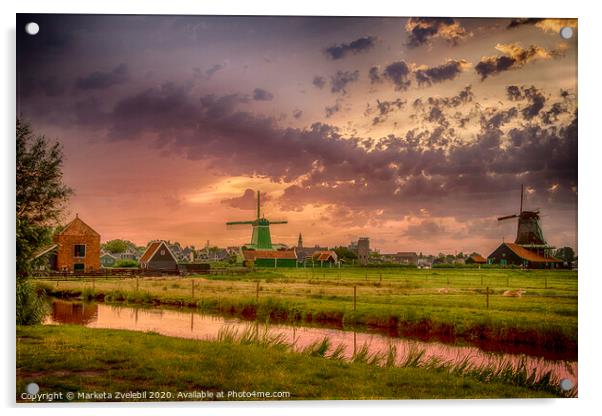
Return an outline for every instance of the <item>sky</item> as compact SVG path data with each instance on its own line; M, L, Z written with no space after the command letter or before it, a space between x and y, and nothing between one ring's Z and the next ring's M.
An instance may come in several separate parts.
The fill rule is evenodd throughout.
M371 247L386 253L409 251L428 253L478 252L487 255L503 241L515 241L516 220L497 222L497 217L519 212L521 183L525 186L525 208L541 210L544 235L551 245L577 247L577 21L566 19L522 18L491 19L379 17L294 17L83 15L22 15L17 15L17 115L31 124L35 132L62 143L64 154L64 181L75 191L66 208L65 222L77 214L106 240L124 238L143 246L151 239L164 239L200 247L205 245L232 246L250 242L251 226L227 227L225 222L254 219L255 191L263 192L262 211L269 220L288 220L287 224L271 226L273 242L295 245L300 232L306 246L346 245L360 237L369 237ZM32 20L41 26L35 37L19 30ZM574 36L567 40L558 35L561 27L574 27Z

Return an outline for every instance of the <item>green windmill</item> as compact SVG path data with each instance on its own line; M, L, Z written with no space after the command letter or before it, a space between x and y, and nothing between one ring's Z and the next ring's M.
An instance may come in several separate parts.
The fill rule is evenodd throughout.
M260 192L257 190L257 219L250 221L235 221L226 223L227 226L240 225L253 225L253 230L251 242L252 243L244 245L244 249L267 250L274 250L271 239L270 230L270 224L286 224L288 221L271 221L261 216L260 207Z

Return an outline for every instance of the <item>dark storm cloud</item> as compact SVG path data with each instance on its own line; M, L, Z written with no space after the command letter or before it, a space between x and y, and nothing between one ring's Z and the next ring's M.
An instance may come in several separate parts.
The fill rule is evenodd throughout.
M445 209L448 214L462 217L466 199L493 200L501 193L520 188L520 183L527 183L537 189L545 189L559 183L558 199L573 203L575 195L571 188L576 185L577 129L576 114L573 121L558 126L548 127L531 123L511 128L509 132L502 130L514 114L493 109L483 114L479 130L470 142L457 141L453 129L441 123L450 117L445 111L457 108L452 106L468 101L471 94L469 89L451 97L435 97L424 102L440 105L434 111L430 106L425 116L436 122L434 128L410 131L406 136L387 136L374 141L365 137L343 136L338 128L317 122L308 128L281 128L274 118L257 115L241 109L249 98L235 94L223 96L205 95L199 99L188 87L166 86L145 91L120 101L108 116L107 125L114 139L135 139L149 134L158 135L163 149L182 153L192 160L208 160L214 169L233 175L254 175L286 183L301 181L288 187L279 201L285 209L310 204L338 204L352 209L373 210L385 209L384 218L394 218L427 202L440 201L433 214ZM501 146L505 137L510 140L512 146Z
M528 88L515 86L512 85L507 87L507 97L513 101L521 101L525 100L530 103L522 109L521 112L523 116L526 120L530 120L539 114L539 113L544 107L546 102L546 98L541 91L534 86Z
M388 80L394 84L396 90L406 90L410 86L411 82L408 78L411 72L410 67L403 61L398 61L390 64L386 66L382 74L383 77Z
M216 64L214 65L205 71L206 78L209 79L217 72L225 68L226 65L224 64Z
M33 76L29 76L24 79L21 82L19 86L19 93L22 97L37 95L43 95L47 97L57 97L63 95L67 88L64 81L61 80L55 75L49 77L38 79Z
M417 240L429 240L436 236L440 236L443 234L448 233L446 229L432 220L424 220L417 224L413 224L409 225L403 235L405 237Z
M361 52L365 52L374 47L376 43L376 36L366 36L355 40L348 43L343 43L336 45L331 46L326 49L325 52L327 56L334 60L341 59L350 54L356 54Z
M351 71L343 71L339 70L330 78L331 92L336 93L343 92L341 93L346 94L346 89L347 85L359 79L359 70Z
M504 53L503 55L483 57L475 67L475 71L481 76L481 80L485 80L489 76L495 75L508 70L517 69L532 61L540 59L549 59L563 56L564 52L562 48L548 50L542 47L536 45L532 45L527 48L524 48L517 44L498 44L495 48Z
M326 85L326 80L324 77L320 76L315 76L313 79L312 84L318 88L321 89Z
M255 88L253 92L253 99L256 101L271 101L273 98L273 94L266 90L261 88Z
M378 83L382 82L382 78L380 75L380 70L378 66L374 66L370 68L369 73L370 84Z
M517 28L517 27L525 25L534 25L544 20L546 20L542 18L517 18L511 20L507 27L509 29Z
M469 66L466 60L448 60L447 62L441 65L432 67L421 67L416 69L414 73L416 80L419 85L431 85L434 83L439 83L444 81L453 79Z
M225 199L220 202L233 208L244 210L255 210L257 206L256 195L254 190L250 189L246 189L242 196ZM262 192L262 201L264 202L271 199L269 195Z
M462 27L459 22L452 18L440 18L420 17L418 18L410 18L407 23L405 29L408 34L408 38L407 45L414 48L422 45L429 44L433 38L440 38L444 39L454 46L460 41L472 35Z
M340 100L336 100L335 104L331 106L326 106L325 109L325 115L328 119L329 118L333 115L338 112L342 109L341 102Z
M382 123L386 120L388 115L392 112L402 109L408 101L399 98L398 99L389 101L383 101L377 100L376 111L377 109L378 114L373 118L372 123L374 125Z
M78 78L76 85L77 88L82 90L105 89L109 87L127 82L129 79L129 73L127 65L122 63L109 72L96 71L84 77Z

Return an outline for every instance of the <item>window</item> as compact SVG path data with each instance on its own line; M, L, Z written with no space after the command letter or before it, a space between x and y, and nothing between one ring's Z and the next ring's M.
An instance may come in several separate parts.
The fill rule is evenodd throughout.
M77 244L75 245L74 246L74 257L85 257L86 253L86 246L82 244Z
M161 250L160 254L163 256L165 255L165 250Z

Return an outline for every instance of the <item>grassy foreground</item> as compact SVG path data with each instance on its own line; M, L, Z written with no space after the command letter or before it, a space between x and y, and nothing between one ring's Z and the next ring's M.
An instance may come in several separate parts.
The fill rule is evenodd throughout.
M277 340L227 335L214 342L171 338L155 334L64 325L49 326L17 327L17 401L29 401L21 395L28 383L35 382L40 386L40 393L62 392L64 398L69 391L75 394L74 401L93 401L116 400L115 392L147 392L146 400L150 400L149 392L164 392L160 400L200 400L177 393L212 392L215 400L239 400L243 397L232 397L230 392L289 392L282 399L394 399L564 397L553 380L532 380L527 372L505 370L496 372L486 369L448 368L437 363L421 364L418 356L396 364L384 361L378 366L375 359L359 353L351 363L336 356L325 357L323 345L316 345L298 354ZM128 396L117 401L144 400L140 397ZM224 393L222 398L216 398L220 391ZM101 396L110 392L114 397ZM244 400L258 399L245 396Z
M350 268L346 269L280 269L276 271L260 271L240 276L204 276L184 278L175 277L130 279L110 279L55 281L41 283L51 295L120 302L190 306L207 312L238 315L244 318L277 321L292 321L336 325L376 327L398 335L446 341L463 340L491 350L508 350L507 346L545 352L551 358L577 359L577 271L530 271L511 269L373 269ZM526 291L521 297L503 297L504 291L522 289ZM356 307L354 311L354 286L357 294Z

